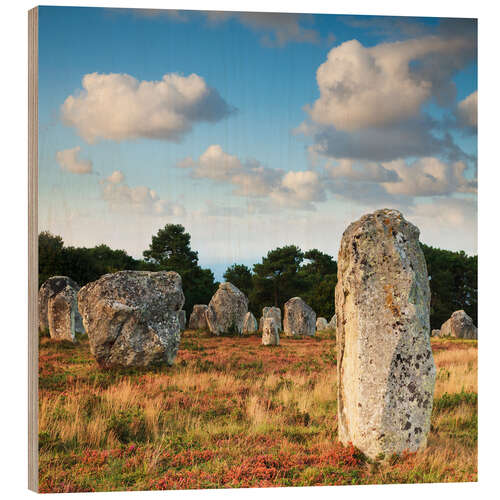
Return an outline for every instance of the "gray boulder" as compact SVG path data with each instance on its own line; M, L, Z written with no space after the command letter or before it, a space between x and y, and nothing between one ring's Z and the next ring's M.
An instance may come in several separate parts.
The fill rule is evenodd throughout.
M220 284L218 289L212 298L205 313L206 318L210 332L215 335L226 334L241 334L243 330L243 325L246 313L248 312L248 299L237 287L227 281Z
M311 307L304 302L300 297L294 297L287 301L284 306L284 311L283 328L285 336L294 336L299 335L314 336L316 331L316 314Z
M342 237L338 258L338 281L335 292L335 307L337 315L338 425L339 440L344 444L351 443L372 459L381 454L387 456L407 450L412 452L425 448L430 425L436 370L430 344L430 289L425 259L419 243L419 229L404 219L401 213L395 210L384 209L365 216L348 227Z
M243 334L249 334L254 333L258 330L258 325L256 320L253 314L249 311L250 312L247 312L244 318L243 327L243 331L242 329Z
M39 329L43 332L49 332L52 339L62 339L75 341L75 331L83 332L82 320L77 308L76 295L80 288L77 283L70 278L65 276L55 276L46 280L40 288L38 296L39 320ZM51 319L49 322L49 310L51 311L50 315ZM60 294L62 295L57 300L56 297Z
M209 306L205 305L198 304L193 306L193 309L189 319L189 329L194 330L208 330L208 324L205 315Z
M464 339L477 339L477 328L473 323L472 318L470 318L464 310L459 310L454 312L451 316L441 327L441 337L450 337Z
M115 366L145 366L164 363L171 365L176 357L181 335L178 314L184 304L181 277L175 272L122 271L112 274L107 274L82 288L78 294L78 302L84 325L89 337L90 349L100 366L104 368Z
M279 335L278 325L273 317L266 317L263 322L262 345L268 346L271 345L279 345L280 340Z
M321 317L319 317L316 321L316 330L318 331L322 331L328 329L328 322L325 318Z

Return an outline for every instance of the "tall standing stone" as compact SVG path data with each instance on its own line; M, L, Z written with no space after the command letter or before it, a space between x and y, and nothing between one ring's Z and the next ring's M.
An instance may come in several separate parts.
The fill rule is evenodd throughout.
M225 334L241 334L243 329L243 324L245 316L248 311L248 299L237 287L227 281L220 284L218 289L212 298L205 313L205 316L211 333L216 335Z
M47 331L53 339L75 341L75 331L83 331L82 321L77 306L76 294L80 288L77 283L67 276L53 276L45 281L40 288L38 296L39 320L39 328L42 332Z
M194 330L208 330L208 324L205 317L206 311L208 307L207 305L198 304L194 305L189 320L189 329Z
M76 340L75 333L75 315L77 312L77 290L73 287L68 285L60 291L49 298L48 303L48 322L50 337L56 340L67 340L73 342Z
M269 317L264 318L263 325L262 340L262 344L267 346L272 345L279 345L279 334L278 325L277 325L274 317L269 316Z
M243 326L242 330L243 334L249 334L254 333L257 331L258 327L257 322L251 311L247 312L244 318Z
M148 366L154 364L172 364L176 356L181 336L178 313L184 305L184 297L181 278L176 272L122 271L112 274L107 274L83 287L78 294L78 304L89 339L90 349L100 366L104 368L115 366Z
M284 309L283 330L285 335L290 336L301 335L310 336L314 336L316 331L316 314L311 307L307 304L299 297L293 297L284 304Z
M419 229L404 219L401 213L395 210L384 209L364 216L349 226L343 234L338 259L338 281L335 292L335 306L337 317L338 422L339 438L344 445L350 442L372 459L381 453L386 456L406 450L414 451L425 447L429 430L436 371L430 344L430 291L426 263L418 240Z
M264 307L262 310L262 315L260 319L259 326L259 331L263 331L264 318L271 317L275 320L279 333L282 331L282 327L281 312L280 308L272 306L273 307Z

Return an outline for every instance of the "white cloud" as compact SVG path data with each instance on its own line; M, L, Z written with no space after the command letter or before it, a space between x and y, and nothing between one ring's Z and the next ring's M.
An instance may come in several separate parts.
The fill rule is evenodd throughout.
M124 174L120 171L114 171L109 177L101 181L102 187L102 198L107 202L110 209L114 211L121 211L141 214L158 215L166 215L181 216L185 214L185 210L182 205L162 199L158 195L155 191L145 186L130 187L124 182L125 178Z
M383 165L373 162L356 162L351 159L340 159L334 163L326 163L325 168L331 179L343 179L353 181L380 182L394 182L399 180L397 173L393 170L385 168Z
M227 116L234 110L221 97L216 90L209 87L203 78L195 74L185 77L175 73L165 74L161 81L139 81L128 74L107 74L91 73L84 76L82 80L83 90L67 98L62 106L61 112L63 121L66 125L74 127L87 142L93 143L101 139L118 141L141 138L160 139L179 142L185 134L190 131L194 124L201 121L216 122Z
M273 190L270 194L271 199L279 205L286 206L292 208L298 208L310 210L315 210L314 202L324 201L326 198L322 183L317 172L309 170L310 171L289 171L283 178L281 184Z
M219 145L210 145L207 149L199 158L197 165L193 172L194 177L224 181L229 179L236 173L243 171L243 166L238 158L223 151L222 147Z
M305 209L309 210L314 209L312 202L325 200L325 196L321 183L319 175L313 171L286 172L280 169L265 167L256 160L242 161L236 156L225 152L220 145L215 144L208 147L206 151L196 161L189 157L176 163L179 168L190 168L192 177L200 179L207 179L233 186L233 194L238 196L259 198L268 197L277 206ZM257 204L256 210L263 204Z
M457 114L459 121L462 125L474 128L477 128L477 111L478 93L476 90L463 100L458 103L457 110Z
M450 79L454 72L461 67L469 57L469 40L465 37L448 38L436 36L427 36L421 38L391 43L384 43L371 47L365 47L357 40L347 41L332 49L329 53L326 61L318 68L316 77L320 92L320 97L310 108L306 108L314 122L322 125L333 126L338 130L350 132L369 127L387 126L418 116L423 103L434 96L446 100L455 89Z
M119 184L123 181L125 177L123 173L122 172L117 170L118 171L114 171L106 180L113 184Z
M59 164L62 169L69 172L77 174L87 174L92 172L92 162L89 160L85 160L78 158L81 149L79 145L77 147L70 149L59 151L56 154L56 160Z
M417 196L442 196L460 192L477 193L477 181L468 179L463 175L466 168L465 163L461 162L446 163L436 158L427 157L419 159L411 163L399 160L384 164L384 167L389 170L393 170L401 180L398 182L382 183L388 193L396 195Z

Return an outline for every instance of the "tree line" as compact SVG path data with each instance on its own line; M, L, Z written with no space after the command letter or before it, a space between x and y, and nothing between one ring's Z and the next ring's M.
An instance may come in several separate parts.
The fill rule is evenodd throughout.
M135 259L123 250L114 250L104 244L91 248L65 246L62 238L45 231L39 234L39 287L49 276L60 275L69 276L81 286L97 279L103 274L124 270L176 271L181 275L186 299L185 307L188 317L194 304L207 304L219 285L210 269L203 268L199 265L198 252L191 249L191 238L182 225L168 224L154 235L148 249L144 250L142 259ZM272 250L251 268L242 264L235 264L227 268L223 276L225 281L230 281L249 297L249 308L258 319L263 307L272 305L282 308L287 299L299 295L313 308L317 315L330 319L334 312L334 291L337 280L337 263L332 256L315 249L304 252L294 244ZM431 328L439 328L455 310L464 309L477 326L477 256L467 256L464 251L454 252L421 244L426 259L431 289Z

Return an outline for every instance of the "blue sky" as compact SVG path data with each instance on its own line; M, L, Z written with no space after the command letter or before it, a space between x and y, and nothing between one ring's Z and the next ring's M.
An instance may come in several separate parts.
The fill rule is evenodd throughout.
M474 21L334 15L283 15L84 8L41 7L39 17L39 226L61 235L67 244L91 246L101 242L139 256L157 230L168 222L183 223L202 262L220 275L233 262L254 263L271 248L290 243L336 255L342 232L348 223L369 211L386 206L398 208L421 228L421 240L438 247L477 252L477 92L477 39Z

